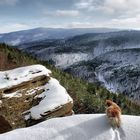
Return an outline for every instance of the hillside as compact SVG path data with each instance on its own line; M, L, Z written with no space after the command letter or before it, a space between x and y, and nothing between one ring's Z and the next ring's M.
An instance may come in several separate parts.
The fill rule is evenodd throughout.
M27 57L27 53L25 56L23 52L21 55L21 52L17 49L16 48L14 49L11 48L5 44L0 44L0 68L1 72L3 70L7 70L15 68L22 66L25 66L37 63L36 60L32 59L29 55Z
M140 67L139 63L140 57L139 53L140 49L140 31L135 31L122 31L106 33L92 33L71 37L67 39L51 39L34 42L26 43L16 46L18 48L29 53L30 54L41 60L48 60L52 64L75 76L76 76L93 83L97 82L112 92L116 93L121 93L125 95L132 100L136 102L140 103L140 94L139 96L140 88L140 81L139 83L140 75ZM80 69L80 74L79 72Z
M37 140L139 140L140 136L140 117L136 116L132 116L124 115L122 117L122 124L120 128L118 129L112 129L112 128L108 122L107 117L103 114L90 114L86 115L76 115L68 117L51 119L49 120L36 125L28 128L19 129L0 135L0 140L32 140L30 139Z
M22 65L41 64L42 64L52 71L52 77L54 77L60 81L60 84L63 85L73 99L74 101L74 111L76 114L83 113L103 113L105 109L104 104L105 100L107 99L111 99L121 106L123 113L126 114L140 115L140 109L138 105L132 102L121 94L118 95L110 93L109 91L102 87L98 85L89 83L87 82L74 77L66 73L65 73L51 65L46 62L37 61L37 60L33 58L28 55L21 53L19 50L10 48L6 45L5 44L1 44L0 47L0 51L6 58L8 62L8 64L15 63L9 68L8 66L8 69L12 69L12 68L21 66ZM13 57L8 58L9 55ZM3 70L3 65L2 68ZM6 65L5 68L6 70Z

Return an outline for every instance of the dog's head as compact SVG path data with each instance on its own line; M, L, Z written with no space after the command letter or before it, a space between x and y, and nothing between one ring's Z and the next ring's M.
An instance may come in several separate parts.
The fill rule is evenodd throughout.
M106 103L105 103L108 107L111 106L113 102L110 100L106 100Z

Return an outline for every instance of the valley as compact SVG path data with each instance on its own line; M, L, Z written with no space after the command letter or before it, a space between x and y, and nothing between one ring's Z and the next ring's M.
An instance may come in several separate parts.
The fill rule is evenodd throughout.
M30 41L25 40L25 41L13 46L25 52L42 61L47 61L52 64L66 72L67 72L77 77L79 77L92 83L97 83L104 86L110 91L114 93L121 93L128 96L131 99L137 102L140 102L140 97L139 93L140 89L140 81L139 83L140 75L140 41L139 39L140 35L140 31L136 31L132 30L128 31L109 31L103 32L91 30L87 30L87 32L93 32L84 34L84 29L74 34L73 30L67 30L64 35L63 29L61 32L64 36L57 36L58 30L53 31L53 37L51 32L46 32L49 30L42 29L37 29L39 30L30 31L30 34L26 31ZM34 37L33 34L40 33L40 30L44 33L43 38L37 38L37 40L31 40L30 38ZM46 36L47 33L50 34L50 38ZM23 31L24 36L25 31ZM22 34L22 31L19 33Z
M99 83L104 86L109 90L114 93L122 93L135 101L139 102L140 98L139 92L140 90L139 86L140 86L139 78L140 72L140 42L139 38L140 36L140 31L118 31L120 32L102 33L92 33L76 36L66 39L51 39L22 44L16 47L26 52L39 59L44 61L46 60L53 64L57 67L64 70L64 71L88 81L94 83Z

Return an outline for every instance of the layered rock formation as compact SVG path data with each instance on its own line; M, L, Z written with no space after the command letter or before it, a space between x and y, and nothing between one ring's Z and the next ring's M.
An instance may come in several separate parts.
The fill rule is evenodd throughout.
M50 76L51 71L45 68L44 66L40 65L31 65L33 66L28 66L15 69L6 71L1 71L0 74L0 105L1 115L3 118L9 122L9 126L12 126L13 130L15 128L23 127L35 124L39 122L53 117L57 117L71 115L72 113L73 102L71 98L67 93L64 87L61 86L57 80L51 77ZM9 130L11 129L6 129Z

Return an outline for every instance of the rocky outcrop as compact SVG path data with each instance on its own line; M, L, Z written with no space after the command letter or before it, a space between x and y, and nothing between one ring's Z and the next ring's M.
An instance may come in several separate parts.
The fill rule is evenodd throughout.
M5 71L0 72L0 96L1 106L0 104L1 115L3 116L4 120L8 120L9 124L13 129L32 125L50 118L71 115L72 111L73 103L71 98L67 93L64 87L62 87L56 79L50 77L50 75L48 75L52 72L44 67L45 66L39 65L32 65L11 70ZM7 129L7 131L9 130L11 129ZM6 130L5 127L4 130Z

